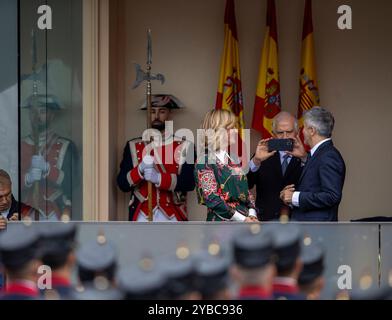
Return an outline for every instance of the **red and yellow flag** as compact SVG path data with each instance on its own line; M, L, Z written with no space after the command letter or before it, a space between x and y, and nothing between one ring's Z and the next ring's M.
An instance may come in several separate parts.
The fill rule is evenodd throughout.
M315 54L313 33L312 10L312 4L311 0L306 0L305 8L302 43L302 60L300 76L300 92L298 110L298 117L300 128L303 128L303 113L311 108L320 104L319 89L318 89L316 73Z
M238 39L235 14L234 0L227 0L226 5L224 22L225 24L224 32L225 36L224 43L224 49L221 62L219 82L216 103L216 109L226 109L232 111L237 117L240 129L244 129L243 108L244 110L243 101L240 67Z
M259 74L253 115L252 128L260 132L264 139L272 136L272 120L281 110L280 86L279 79L278 52L277 20L276 15L275 0L268 0L267 5L267 25L259 70Z

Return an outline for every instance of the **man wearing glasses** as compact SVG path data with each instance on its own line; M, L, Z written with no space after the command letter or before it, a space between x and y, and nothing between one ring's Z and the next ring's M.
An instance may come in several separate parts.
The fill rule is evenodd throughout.
M9 175L6 171L0 169L0 230L4 230L7 225L7 221L17 221L21 218L22 219L30 214L34 214L35 210L27 205L20 203L16 201L12 194L12 184L11 179Z
M299 137L298 123L296 118L288 112L282 111L273 119L272 127L274 139L291 139L295 140L293 152L276 151L268 152L268 142L270 139L261 140L258 145L254 156L249 165L250 169L248 176L249 190L256 186L256 206L258 210L258 219L264 221L279 220L282 215L290 215L291 209L281 201L280 196L281 187L288 185L297 184L302 172L303 162L305 161L307 154Z

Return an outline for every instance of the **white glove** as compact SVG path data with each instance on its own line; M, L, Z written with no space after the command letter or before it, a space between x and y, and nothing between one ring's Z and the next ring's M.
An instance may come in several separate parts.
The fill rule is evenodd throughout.
M144 171L144 177L146 181L150 181L152 183L156 185L159 185L161 181L161 174L154 168L146 168Z
M255 209L251 208L249 210L249 216L257 217L257 213Z
M31 168L28 172L25 177L25 181L27 186L31 186L34 182L40 181L42 177L42 170L38 168Z
M146 169L149 168L153 168L154 166L154 158L152 156L148 155L146 155L143 159L141 163L139 165L138 169L140 174L143 175L144 175Z
M43 156L39 155L35 155L32 157L31 164L31 168L34 169L39 169L42 171L43 175L45 175L49 172L50 166L48 162L46 161L45 160Z

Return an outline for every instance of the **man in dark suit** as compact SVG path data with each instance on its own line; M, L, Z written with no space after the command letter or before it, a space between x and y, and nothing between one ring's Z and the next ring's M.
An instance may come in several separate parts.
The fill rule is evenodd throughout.
M12 184L11 179L9 175L6 171L0 169L0 230L6 229L7 221L16 221L24 218L35 213L34 209L20 202L16 201L12 193Z
M0 170L0 230L6 228L6 224L8 220L18 220L18 209L14 207L17 207L17 203L13 196L11 191L12 187L11 180L10 176L4 170Z
M294 206L292 218L298 221L338 221L338 207L341 201L346 169L344 161L340 153L334 146L331 138L335 122L332 114L326 109L319 107L315 107L305 113L304 118L304 142L311 147L309 156L297 185L289 185L284 188L281 193L281 199L288 205Z
M259 220L266 221L279 219L281 213L290 214L290 208L284 205L279 196L282 189L288 185L297 183L302 172L302 167L300 159L284 152L268 152L268 139L259 142L255 155L250 162L250 169L248 177L249 190L256 186L256 206L259 212L258 215ZM295 147L297 149L296 154L302 154L306 153L298 137L298 123L294 116L287 112L281 112L273 120L273 138L285 139L289 138L297 140Z

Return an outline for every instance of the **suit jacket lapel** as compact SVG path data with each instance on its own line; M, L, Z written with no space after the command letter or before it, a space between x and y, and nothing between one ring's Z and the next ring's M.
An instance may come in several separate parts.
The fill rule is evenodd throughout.
M308 157L308 159L303 169L300 177L299 180L298 184L300 184L301 183L304 176L306 172L310 165L311 161L314 158L312 157Z
M333 146L333 144L332 140L331 140L324 142L316 151L312 157L312 158L316 157L320 154L324 152L323 151L327 148L331 146Z
M12 194L12 201L7 218L8 219L10 219L14 213L18 212L18 203Z

